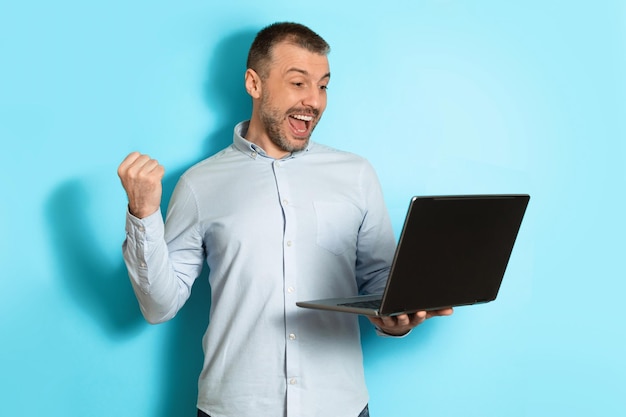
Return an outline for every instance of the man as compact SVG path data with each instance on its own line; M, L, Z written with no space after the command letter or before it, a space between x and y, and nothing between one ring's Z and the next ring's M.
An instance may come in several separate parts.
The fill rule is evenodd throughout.
M276 23L258 32L249 54L244 86L254 102L250 120L236 126L232 145L188 170L180 179L171 198L164 227L160 210L163 167L148 156L133 152L121 163L118 172L129 199L124 254L133 287L145 318L153 324L171 319L185 302L205 260L210 269L209 279L212 291L210 324L203 338L205 361L199 380L198 416L220 417L336 417L368 416L358 322L355 315L300 309L295 305L297 300L382 292L396 245L378 180L371 166L363 158L309 141L312 132L325 110L329 79L328 44L308 27L291 23ZM403 335L430 316L452 314L449 310L371 320L382 334Z

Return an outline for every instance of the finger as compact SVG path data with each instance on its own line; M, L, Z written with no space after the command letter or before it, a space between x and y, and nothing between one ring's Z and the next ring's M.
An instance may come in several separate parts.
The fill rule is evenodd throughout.
M447 316L452 315L454 310L450 307L451 308L447 308L438 310L433 310L428 312L428 318L440 316Z
M395 316L396 321L396 325L401 326L406 326L410 324L411 322L411 318L406 314L403 314Z
M149 156L148 158L143 164L140 169L140 173L150 176L157 174L162 167L156 159L149 159Z
M383 316L380 318L384 327L392 327L396 325L396 321L395 317L391 316Z
M165 168L160 164L157 161L157 165L153 170L153 174L157 176L159 179L160 181L164 176L165 172Z
M142 155L142 154L136 151L132 151L134 152L129 153L126 157L122 163L122 164L129 165Z
M427 313L424 311L419 311L415 313L414 313L411 318L411 325L416 326L420 324L426 320L427 318Z
M144 154L140 154L129 166L128 171L135 173L133 174L138 174L146 170L146 167L150 167L154 163L150 156Z
M160 181L164 174L164 168L156 159L152 159L147 155L139 155L126 170L126 177L139 180L146 179L150 181Z
M151 159L148 155L144 155L137 152L133 152L127 156L125 160L121 163L118 169L118 174L122 177L137 177L141 172L143 168Z
M454 310L451 306L450 308L444 309L440 311L440 315L444 316L448 316L453 314Z
M121 178L128 169L141 155L140 153L135 151L126 156L126 157L119 166L118 169L118 174Z

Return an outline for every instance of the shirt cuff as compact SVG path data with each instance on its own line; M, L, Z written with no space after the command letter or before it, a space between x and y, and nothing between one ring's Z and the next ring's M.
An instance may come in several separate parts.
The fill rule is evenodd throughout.
M128 235L135 237L136 240L141 240L145 239L149 241L154 241L162 238L164 234L164 223L160 208L156 212L146 217L141 219L131 214L129 210L127 210L126 221L126 231Z
M387 333L381 329L377 326L375 326L375 330L378 336L390 338L403 338L409 335L412 331L413 330L410 330L406 333L402 335L394 335Z

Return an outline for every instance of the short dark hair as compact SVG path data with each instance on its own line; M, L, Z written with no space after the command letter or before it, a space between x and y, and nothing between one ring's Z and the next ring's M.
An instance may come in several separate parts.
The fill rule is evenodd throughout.
M269 66L272 56L271 56L274 46L281 42L286 41L303 48L311 52L323 55L328 55L330 48L329 44L321 37L309 28L301 24L290 22L277 22L267 26L258 32L249 50L247 61L247 68L252 69L263 79L269 74Z

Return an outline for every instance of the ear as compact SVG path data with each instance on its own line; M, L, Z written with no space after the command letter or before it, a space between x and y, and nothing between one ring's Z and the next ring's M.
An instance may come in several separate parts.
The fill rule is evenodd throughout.
M261 80L258 74L252 69L247 69L245 75L245 87L248 93L253 99L257 99L261 97Z

